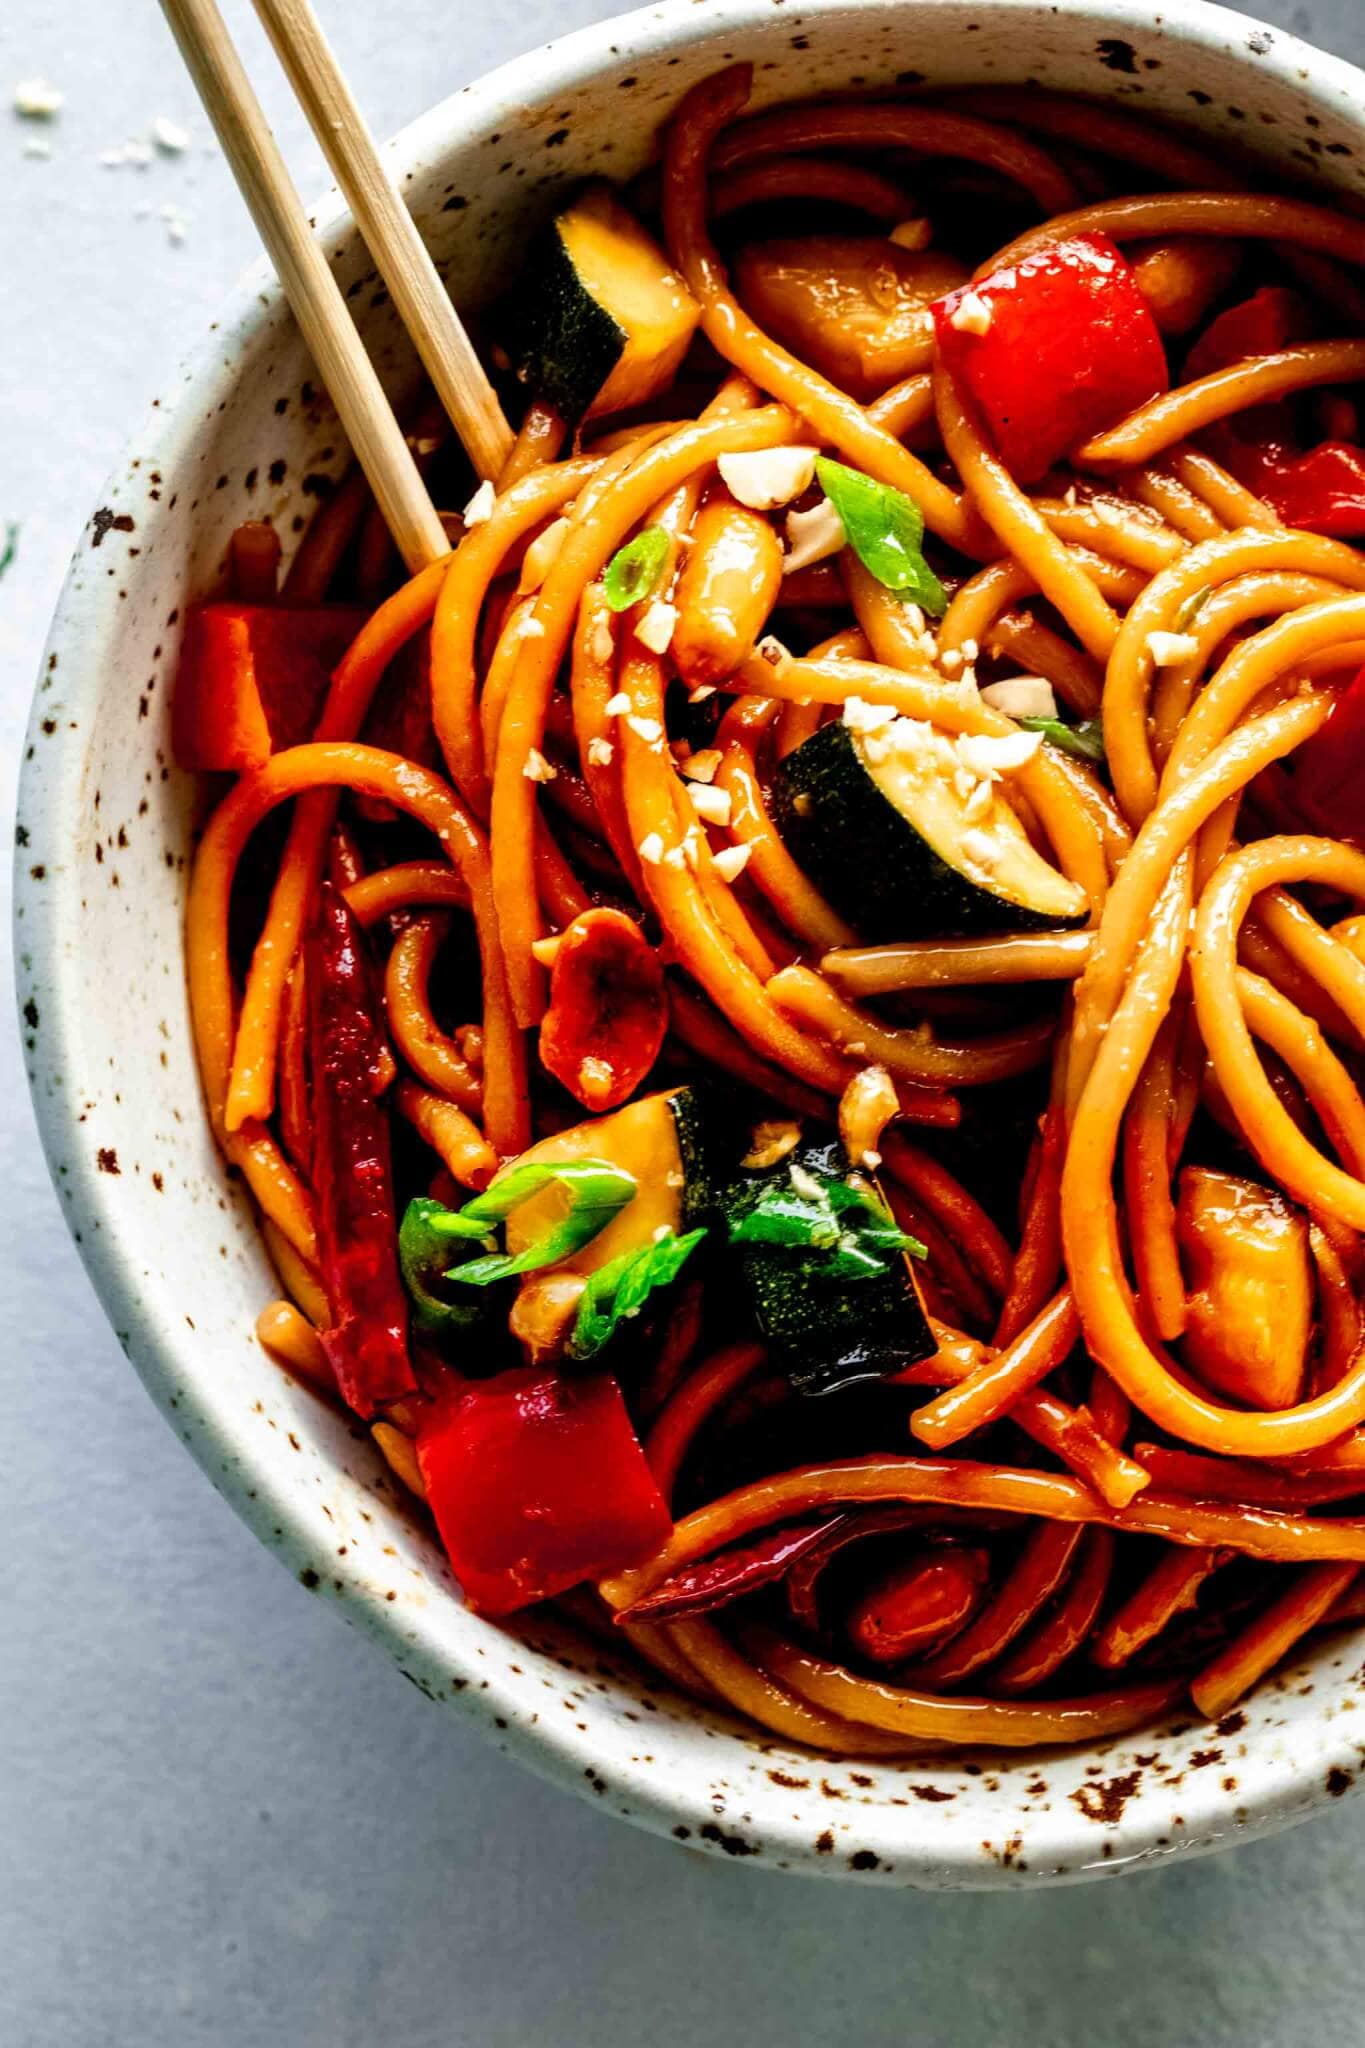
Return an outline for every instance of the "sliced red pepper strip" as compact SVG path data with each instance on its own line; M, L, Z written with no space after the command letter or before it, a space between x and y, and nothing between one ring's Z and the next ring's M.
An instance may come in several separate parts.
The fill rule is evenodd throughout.
M360 929L339 890L324 880L306 952L314 1137L312 1169L321 1274L332 1323L320 1336L345 1401L366 1420L383 1404L417 1390L407 1346L407 1309L399 1272L388 1115L379 1099L393 1066L379 1020L368 956Z
M569 1379L536 1367L507 1372L430 1403L418 1424L417 1454L433 1515L454 1572L471 1607L496 1617L640 1562L656 1551L671 1533L672 1520L636 1436L616 1382L604 1373Z
M768 1532L750 1544L739 1545L674 1573L633 1605L616 1613L618 1625L645 1619L656 1620L710 1612L784 1578L791 1566L848 1518L839 1516L814 1523L787 1525Z
M172 704L172 747L178 766L197 772L244 772L262 765L273 753L306 740L313 733L333 670L367 618L365 611L351 607L297 607L211 602L189 608Z
M1018 482L1036 483L1061 456L1168 388L1168 370L1162 337L1130 263L1111 239L1097 233L1063 238L936 301L933 310L939 356L974 401L1005 464ZM971 299L981 301L989 317L988 325Z
M562 935L551 972L550 1003L540 1028L539 1050L542 1065L588 1109L598 1114L626 1102L649 1073L661 1049L669 1017L661 961L634 921L620 910L594 907L575 918Z

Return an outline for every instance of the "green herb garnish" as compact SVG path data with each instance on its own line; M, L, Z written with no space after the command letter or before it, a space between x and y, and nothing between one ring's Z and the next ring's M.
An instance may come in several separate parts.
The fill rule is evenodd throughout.
M1025 729L1039 733L1048 742L1063 751L1085 761L1102 764L1105 760L1102 721L1097 718L1085 720L1074 726L1056 718L1026 717L1016 721Z
M579 1302L574 1327L568 1346L568 1355L575 1360L587 1360L599 1354L623 1322L639 1315L653 1292L672 1283L699 1242L707 1235L705 1228L698 1228L679 1238L672 1231L647 1246L622 1254L590 1275Z
M870 575L904 600L917 603L933 616L941 616L947 605L946 591L925 560L922 550L923 514L907 495L833 459L818 457L815 464L818 480L842 522L848 543Z
M435 1283L446 1279L480 1287L561 1262L585 1246L634 1198L638 1185L634 1177L607 1161L588 1159L562 1162L527 1161L506 1170L484 1191L456 1211L428 1198L416 1198L408 1203L399 1234L400 1265L421 1326L432 1331L469 1326L471 1309L445 1301L435 1292ZM570 1199L566 1213L519 1255L496 1252L495 1226L553 1182L567 1189Z
M400 1225L398 1243L400 1270L413 1307L413 1318L418 1328L431 1336L468 1332L482 1319L483 1305L469 1299L457 1303L446 1300L436 1291L450 1269L455 1242L440 1224L453 1213L436 1200L420 1197L409 1201Z
M669 536L661 526L650 526L642 529L610 559L603 576L603 588L608 604L613 611L621 611L647 598L656 587L668 556L670 547Z
M765 1187L744 1215L730 1217L729 1240L734 1245L763 1245L802 1254L820 1253L820 1278L853 1281L885 1278L897 1253L926 1257L926 1246L900 1230L873 1191L855 1186L846 1180L816 1176L804 1168L794 1166L785 1182L778 1178Z
M590 1159L567 1162L527 1161L500 1174L490 1187L456 1212L447 1212L450 1221L442 1226L453 1238L493 1244L492 1227L553 1182L565 1188L571 1197L567 1212L544 1234L518 1255L493 1253L459 1263L447 1277L466 1284L480 1286L562 1262L592 1240L636 1194L638 1184L633 1176L607 1161Z
M21 527L17 521L7 521L3 530L3 542L0 542L0 577L10 568L16 557Z

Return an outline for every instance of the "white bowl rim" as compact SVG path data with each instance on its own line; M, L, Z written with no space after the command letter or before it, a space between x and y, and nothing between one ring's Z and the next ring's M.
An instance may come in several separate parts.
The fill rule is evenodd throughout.
M29 1058L30 1091L49 1167L67 1161L59 1188L67 1221L105 1313L150 1394L165 1413L174 1386L183 1420L193 1409L194 1376L179 1362L180 1327L149 1324L139 1297L135 1240L102 1175L74 1138L74 1106L55 1080L70 1063L72 1019L84 996L59 937L80 880L59 865L40 887L31 877L28 845L16 852L14 900L16 975L50 992L42 1039ZM1156 1839L1159 1817L1122 1825L1110 1836L1102 1863L1079 1816L1057 1815L1030 1870L980 1862L981 1843L935 1843L931 1854L900 1843L894 1882L960 1888L1114 1874L1171 1853L1192 1854L1274 1831L1327 1806L1338 1790L1365 1791L1364 1749L1349 1738L1349 1715L1308 1745L1284 1744L1244 1785L1235 1822L1213 1779L1189 1792L1185 1833L1173 1849ZM614 42L645 63L726 28L738 34L767 16L766 0L658 0L658 4L597 22L509 60L436 104L385 144L400 167L466 144L534 99L590 81ZM1251 39L1260 65L1305 97L1365 129L1365 72L1285 31L1206 0L1168 0L1159 15L1140 0L1056 0L1049 14L1089 19L1099 30L1170 33L1195 53ZM156 446L163 469L173 475L221 387L223 363L277 301L281 290L266 259L248 268L221 305L208 339L190 354L169 402L154 401L130 447ZM314 1555L315 1536L288 1488L257 1482L248 1464L216 1462L213 1419L204 1413L191 1450L211 1480L255 1534L276 1533L274 1547L287 1566ZM35 694L20 780L19 811L32 833L32 848L55 843L80 801L80 744L33 746L41 707ZM625 1772L617 1760L612 1773L633 1804L613 1810L662 1835L687 1822L694 1846L719 1854L729 1846L713 1826L702 1773L694 1785L665 1787L658 1775ZM595 1751L571 1729L548 1723L532 1731L514 1719L498 1745L547 1778L588 1799ZM94 602L72 588L88 540L83 534L58 602L43 657L60 640L65 651L63 698L84 725L97 709L103 679L98 661L70 657L72 629L80 620L87 641ZM423 1660L382 1600L355 1592L341 1611L387 1648L409 1677ZM769 1819L765 1844L793 1871L858 1877L840 1862L813 1858L804 1822L788 1832ZM492 1672L486 1690L440 1695L490 1727L494 1715L515 1704ZM349 214L334 188L310 212L321 236L330 242L351 230ZM806 0L806 13L825 15L900 7L904 0ZM1036 0L977 0L982 15L1037 16Z

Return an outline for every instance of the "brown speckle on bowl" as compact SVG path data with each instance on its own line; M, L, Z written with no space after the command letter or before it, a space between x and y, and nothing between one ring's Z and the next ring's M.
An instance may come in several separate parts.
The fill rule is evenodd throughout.
M727 1856L739 1858L761 1855L761 1846L734 1832L726 1832L714 1823L706 1823L698 1830L700 1837L720 1848Z
M1099 1824L1114 1825L1121 1819L1127 1802L1137 1791L1141 1782L1141 1770L1136 1770L1102 1781L1083 1784L1072 1791L1070 1797L1088 1819Z
M131 515L124 513L117 514L109 507L100 507L93 514L90 523L91 534L90 545L94 549L101 545L107 533L111 531L130 532L135 531L135 523Z

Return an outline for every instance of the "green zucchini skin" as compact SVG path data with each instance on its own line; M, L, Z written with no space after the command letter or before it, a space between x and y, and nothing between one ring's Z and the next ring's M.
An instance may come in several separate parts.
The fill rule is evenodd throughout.
M835 908L862 934L873 941L1059 930L1084 923L1085 913L1071 920L1033 910L969 879L944 860L877 786L860 759L847 726L830 721L777 764L769 796L773 820L788 851Z
M682 1200L681 1233L711 1224L715 1213L715 1192L706 1132L706 1115L697 1089L689 1084L675 1090L669 1098L684 1179Z
M739 1247L738 1260L759 1328L776 1362L802 1395L824 1395L864 1381L879 1380L934 1354L939 1348L906 1260L897 1257L884 1280L830 1281L822 1276L820 1256L766 1245ZM846 1177L850 1167L837 1137L805 1141L774 1168L744 1175L718 1192L717 1203L724 1220L738 1220L754 1206L767 1186L786 1180L794 1163L822 1179Z
M533 240L520 278L507 303L505 344L517 375L535 397L553 406L571 424L577 424L592 405L625 349L628 336L615 319L584 289L555 220Z

